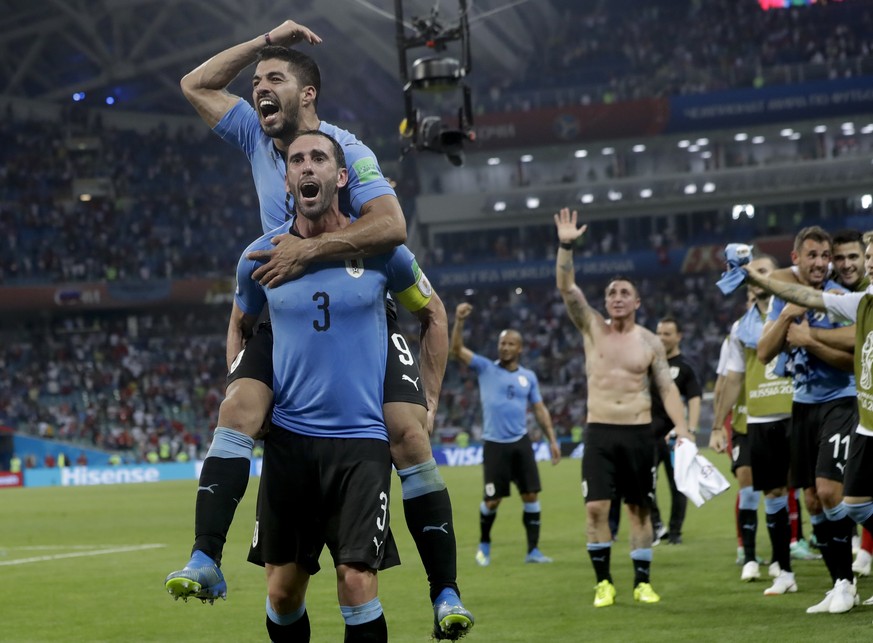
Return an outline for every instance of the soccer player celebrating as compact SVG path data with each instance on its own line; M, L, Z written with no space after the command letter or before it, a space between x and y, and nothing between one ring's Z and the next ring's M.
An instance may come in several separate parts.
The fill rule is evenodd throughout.
M526 563L551 563L552 559L542 554L538 547L541 521L541 510L538 498L541 486L537 465L527 432L526 417L528 406L532 407L536 420L548 439L553 465L560 461L560 451L551 422L551 417L542 399L536 374L520 365L522 338L518 331L507 329L500 333L498 341L498 360L492 362L468 349L463 342L463 326L473 309L469 303L462 303L457 306L451 337L451 355L477 373L484 416L483 447L484 481L484 498L480 506L480 542L475 561L482 566L490 565L491 531L501 500L510 494L510 482L514 481L523 500L523 522L527 537Z
M611 537L608 522L611 499L620 496L626 500L630 522L632 563L635 572L633 597L644 604L661 601L650 582L653 533L649 507L654 494L655 443L651 425L651 400L648 389L650 379L656 383L667 413L675 428L678 440L689 439L681 398L671 376L663 345L656 335L635 323L635 314L640 305L639 293L632 281L618 276L608 283L605 293L607 320L592 307L575 281L572 247L588 227L577 227L577 212L564 207L554 218L560 244L556 259L556 281L570 317L583 336L588 384L588 412L582 468L582 486L586 505L588 550L596 575L594 607L614 605L616 593L610 572Z

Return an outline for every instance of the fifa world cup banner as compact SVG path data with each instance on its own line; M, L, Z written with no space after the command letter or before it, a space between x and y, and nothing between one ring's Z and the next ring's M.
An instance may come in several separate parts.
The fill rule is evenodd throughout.
M665 133L671 133L758 125L805 119L868 114L873 110L873 76L860 77L796 84L678 96L670 99L670 114Z

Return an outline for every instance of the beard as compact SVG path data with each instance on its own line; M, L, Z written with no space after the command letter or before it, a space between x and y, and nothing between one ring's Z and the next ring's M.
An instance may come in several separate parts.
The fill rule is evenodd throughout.
M281 118L271 125L266 124L261 115L261 127L263 131L268 137L288 142L295 136L299 128L299 109L296 105L285 113L280 111Z
M301 203L299 192L294 195L295 201L295 210L297 214L311 221L318 221L330 208L333 194L337 191L335 185L322 185L319 190L319 193L315 202L306 204Z

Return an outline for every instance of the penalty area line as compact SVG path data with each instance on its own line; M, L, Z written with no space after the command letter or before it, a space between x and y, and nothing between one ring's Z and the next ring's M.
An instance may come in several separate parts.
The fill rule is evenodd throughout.
M165 547L165 544L145 544L143 545L138 545L114 547L103 549L70 552L66 553L34 557L4 561L0 561L0 566L7 566L50 561L62 559L123 553L140 551Z

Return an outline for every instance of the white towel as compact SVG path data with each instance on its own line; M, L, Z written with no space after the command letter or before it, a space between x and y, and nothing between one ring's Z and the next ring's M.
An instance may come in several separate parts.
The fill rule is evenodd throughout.
M699 454L696 446L691 440L683 439L676 446L674 453L674 477L677 488L698 507L713 497L727 490L730 486L728 480L703 456Z

